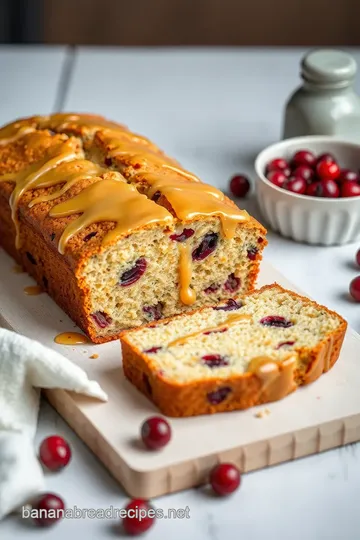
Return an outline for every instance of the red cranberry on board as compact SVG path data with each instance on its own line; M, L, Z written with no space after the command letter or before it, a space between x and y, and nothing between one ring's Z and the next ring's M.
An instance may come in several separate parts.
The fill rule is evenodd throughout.
M218 465L213 468L210 474L210 483L213 489L217 494L222 496L230 494L237 490L240 485L241 480L241 476L239 471L237 467L229 463L223 463Z
M338 178L337 179L338 182L358 182L360 181L360 177L358 173L352 170L348 169L342 169Z
M356 261L359 266L360 266L360 248L357 252L356 257Z
M171 437L171 428L168 422L164 418L155 416L149 418L142 424L141 429L141 437L144 444L147 448L153 450L161 448L165 446L170 441Z
M71 459L71 450L69 445L62 437L54 435L46 438L42 442L40 446L39 455L40 460L42 464L52 471L57 471L67 466Z
M305 165L310 167L314 167L316 163L316 159L315 155L311 152L307 150L298 150L294 155L292 159L291 164L293 168L296 168L300 166Z
M352 280L350 284L349 291L351 295L355 301L360 302L360 276L358 276Z
M232 177L230 181L230 189L232 194L236 197L242 198L246 196L250 189L250 182L248 178L244 175L239 174Z
M324 160L323 160L317 163L316 170L318 177L322 180L330 179L334 180L338 178L340 173L340 169L337 163Z
M348 182L344 182L341 186L341 197L349 197L360 196L360 185L355 182L351 181L346 181Z
M59 496L52 493L45 493L38 498L36 502L32 506L32 512L31 514L36 524L43 527L48 527L53 525L63 517L65 509L65 505L63 500Z
M307 183L305 179L298 177L290 177L289 181L284 185L285 189L294 193L301 194L305 194L307 187Z
M282 158L275 158L267 164L266 171L268 173L271 171L283 171L290 168L286 160Z
M285 183L287 180L287 176L281 171L271 171L267 176L267 178L270 182L279 187L283 187Z
M332 154L328 153L322 153L324 154L320 154L317 159L317 163L321 162L322 161L332 162L336 163L337 162L335 157Z
M143 499L133 499L128 503L124 509L126 514L122 521L123 528L126 533L133 536L143 534L154 524L155 518L155 511L147 501Z

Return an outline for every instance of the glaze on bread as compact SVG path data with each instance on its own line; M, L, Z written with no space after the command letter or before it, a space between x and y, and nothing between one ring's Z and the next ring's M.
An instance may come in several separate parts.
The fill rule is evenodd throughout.
M93 342L104 342L117 338L122 330L221 301L253 289L259 268L266 231L260 224L216 189L201 182L147 139L130 131L125 127L95 115L73 114L57 114L22 119L0 129L0 243L38 282L85 332Z
M137 329L124 332L121 336L124 372L129 381L157 405L164 415L176 417L183 417L243 409L281 399L301 386L313 382L332 367L338 358L347 326L347 322L334 312L275 284L264 287L237 300L230 300L226 303L184 314Z

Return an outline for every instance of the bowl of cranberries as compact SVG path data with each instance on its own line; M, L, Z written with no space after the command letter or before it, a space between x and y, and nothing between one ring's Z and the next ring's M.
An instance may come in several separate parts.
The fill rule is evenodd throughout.
M256 190L259 205L264 218L272 229L287 237L299 242L322 245L340 245L360 240L360 146L350 142L342 141L330 136L309 136L285 140L268 147L259 154L255 163L257 177Z

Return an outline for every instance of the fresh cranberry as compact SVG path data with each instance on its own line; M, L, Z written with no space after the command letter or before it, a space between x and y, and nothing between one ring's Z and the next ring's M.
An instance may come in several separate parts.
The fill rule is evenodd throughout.
M195 231L192 229L188 229L184 228L182 232L178 234L176 234L170 235L170 239L173 241L179 242L183 242L185 241L193 235Z
M316 162L316 158L314 154L311 152L307 150L299 150L293 156L291 164L293 168L296 168L303 165L307 166L312 167L314 166Z
M326 179L321 182L323 190L323 197L330 198L336 198L340 196L340 190L337 183L333 180L329 179Z
M225 400L231 392L232 391L230 387L222 387L217 390L209 393L207 394L207 398L210 404L215 405L219 404Z
M193 260L200 261L204 260L207 257L216 249L218 242L218 238L219 240L218 234L214 233L207 233L198 247L193 250L192 255Z
M323 195L323 191L322 182L318 182L320 181L316 182L315 182L307 186L306 193L306 195L316 197L322 197Z
M122 274L120 278L120 285L123 287L129 286L137 282L142 276L145 272L147 267L147 263L145 258L139 258L133 267Z
M283 186L287 180L287 176L281 171L270 171L267 176L268 180L272 183L278 187L283 187Z
M293 171L292 176L296 178L300 178L304 179L307 183L311 183L313 181L314 177L314 171L311 167L304 165L298 167Z
M358 173L349 169L342 169L338 178L337 177L337 181L342 182L358 182L360 181L360 177Z
M63 500L58 496L52 493L47 493L42 495L41 495L33 505L31 509L37 511L32 515L35 515L34 520L37 524L43 527L48 527L54 525L58 521L64 516L65 509L65 505Z
M210 483L213 489L217 494L222 496L230 494L237 490L240 485L241 481L241 476L239 471L237 467L229 463L223 463L218 465L213 468L210 474Z
M257 242L259 243L263 243L264 239L262 237L258 237Z
M161 448L165 446L170 441L171 435L171 428L168 422L164 418L155 416L149 418L142 424L141 429L141 436L142 440L146 447L153 450Z
M334 180L338 178L340 173L340 169L337 163L329 161L323 160L317 163L316 170L318 176L321 180L330 179Z
M62 437L54 435L44 439L40 446L39 455L40 460L49 470L53 471L57 471L67 466L71 458L71 450L69 445Z
M236 300L230 299L229 299L226 304L227 305L222 306L218 306L213 308L214 310L231 311L239 309L242 307L242 304L235 301Z
M289 169L288 163L282 158L276 158L267 164L266 171L267 173L271 171L282 171L286 169Z
M143 313L145 314L145 318L149 321L151 321L158 320L162 318L162 313L163 305L160 301L158 304L151 306L144 306L143 309Z
M108 326L112 323L112 318L107 314L104 312L99 311L95 312L90 315L91 317L97 325L101 328L105 328Z
M277 346L276 348L277 350L285 346L291 346L295 344L295 341L283 341L285 342L280 342Z
M360 248L357 252L356 257L356 261L359 266L360 266Z
M358 276L351 281L349 290L352 297L358 302L360 302L360 276Z
M293 326L293 323L283 317L279 316L268 316L263 318L259 321L263 326L278 327L287 328Z
M300 177L290 177L289 181L284 185L285 189L291 192L299 194L305 194L307 188L307 184L306 180Z
M236 175L234 176L233 176L230 182L230 188L231 192L235 197L239 197L242 198L246 196L250 189L250 182L248 178L244 175Z
M209 294L213 293L219 290L220 286L220 284L215 283L204 289L204 293Z
M247 250L247 258L250 260L254 261L256 258L258 251L259 250L255 247L253 246Z
M148 349L143 351L145 353L149 354L153 353L157 353L158 351L162 349L162 347L160 346L154 346Z
M320 155L319 155L317 159L317 164L321 162L322 161L337 163L336 159L333 154L328 153L324 153Z
M360 194L360 185L355 182L351 181L350 182L348 181L349 182L344 182L341 186L341 197L352 197L359 196Z
M202 360L204 364L210 368L225 366L229 364L228 360L223 356L219 354L208 354L210 355L205 355L201 357Z
M240 288L241 284L241 280L238 276L237 278L234 273L233 273L228 276L228 277L224 285L225 290L229 292L234 292L238 290Z
M142 534L149 530L154 523L155 519L155 511L147 501L143 499L134 499L127 504L125 508L126 512L126 516L122 520L123 527L126 533L133 536Z

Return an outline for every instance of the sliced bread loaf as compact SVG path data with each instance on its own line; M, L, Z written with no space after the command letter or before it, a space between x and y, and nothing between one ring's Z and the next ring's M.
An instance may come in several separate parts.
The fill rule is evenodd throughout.
M275 284L264 287L237 300L231 300L212 308L205 308L122 333L123 368L126 376L135 386L156 404L165 415L178 417L189 416L241 409L281 399L301 385L313 382L324 372L328 371L337 360L347 327L346 321L337 314L310 300Z

